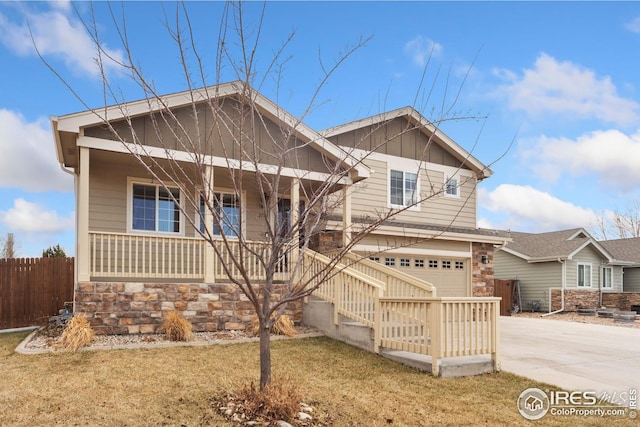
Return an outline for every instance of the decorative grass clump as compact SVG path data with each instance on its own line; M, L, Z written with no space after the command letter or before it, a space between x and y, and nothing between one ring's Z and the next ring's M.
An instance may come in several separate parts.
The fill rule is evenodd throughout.
M166 314L164 322L160 329L160 332L165 334L170 341L187 341L193 336L193 326L190 321L184 318L182 314L176 311L170 311Z
M237 401L241 402L243 412L247 419L286 420L290 421L295 417L300 410L300 404L302 400L302 394L296 384L288 377L273 379L262 391L253 383L238 392L236 396Z
M85 315L79 314L72 317L67 323L58 342L56 347L69 351L73 351L74 352L83 347L89 346L94 337L95 333Z
M296 331L292 320L290 316L286 315L281 315L277 320L272 329L272 332L278 335L292 336L296 335ZM249 333L255 336L259 335L259 331L260 327L258 318L259 317L255 316L252 321L249 327ZM272 314L271 319L276 315Z

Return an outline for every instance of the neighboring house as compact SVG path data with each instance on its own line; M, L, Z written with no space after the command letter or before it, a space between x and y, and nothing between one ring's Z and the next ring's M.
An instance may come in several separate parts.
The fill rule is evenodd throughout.
M75 311L88 314L97 333L147 333L156 331L164 311L176 309L189 316L197 330L241 329L248 320L252 307L235 286L230 286L220 263L206 247L194 227L201 226L197 209L182 216L173 201L195 196L204 189L184 184L192 181L193 153L179 141L180 132L219 137L210 162L215 194L232 227L241 218L247 225L245 238L259 242L266 232L258 217L263 211L256 186L246 185L242 195L231 192L230 176L241 155L227 141L236 129L233 121L238 120L241 86L235 82L197 91L198 109L194 112L189 91L162 97L163 105L145 100L52 118L59 163L76 177L76 268ZM416 194L432 196L426 202L398 214L354 249L382 263L436 285L438 296L493 296L493 248L509 239L477 227L477 182L491 175L489 169L409 107L321 132L299 125L294 136L299 143L283 174L282 197L278 203L279 215L294 211L304 189L322 183L329 172L347 164L353 171L335 186L336 197L343 197L343 214L327 218L325 237L338 246L351 229L366 221L374 211L406 206ZM259 141L260 168L275 164L271 137L297 120L260 94L253 93L252 102L260 113L251 130ZM151 162L166 163L168 158L181 161L182 182L166 190L144 168L126 143L115 140L110 130L104 126L103 117L122 134L130 134L128 120ZM223 123L211 119L210 103L214 102L228 121ZM357 147L356 155L372 152L363 164L340 147ZM162 113L168 109L175 112L181 123L164 123ZM330 249L326 239L320 239L317 250ZM381 148L376 146L382 140L391 140ZM245 179L251 179L251 172L244 171Z
M398 269L435 285L439 296L493 296L493 247L505 243L505 238L477 227L477 183L493 174L491 170L426 120L414 108L407 107L338 126L321 132L327 139L358 157L372 170L370 177L354 185L352 200L353 224L366 223L368 218L375 217L378 210L408 207L417 196L425 201L400 213L364 239L354 248L355 252L368 255L376 261ZM337 217L332 226L339 228L342 217Z
M583 228L565 230L545 233L500 232L503 235L511 237L512 241L495 251L494 258L496 279L517 279L520 285L522 308L523 312L534 309L545 311L565 310L574 312L578 307L593 308L608 303L607 296L623 292L623 269L631 264L628 260L619 259L605 242L598 242Z
M640 292L640 238L628 238L623 239L600 241L599 243L617 259L626 261L630 264L624 266L623 277L623 290L626 292Z

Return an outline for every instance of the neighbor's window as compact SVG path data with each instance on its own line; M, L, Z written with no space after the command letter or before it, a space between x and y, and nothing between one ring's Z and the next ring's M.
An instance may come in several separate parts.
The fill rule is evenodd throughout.
M425 264L425 263L424 259L414 259L414 267L419 268L424 268Z
M451 261L445 261L443 260L441 264L443 269L451 269Z
M180 190L177 188L168 188L168 190L163 187L158 185L140 184L133 184L132 189L132 230L180 233Z
M385 258L385 265L388 266L395 266L395 258Z
M403 267L410 267L411 263L409 258L400 258L400 266Z
M459 196L459 187L458 180L455 178L448 178L446 182L445 189L445 195L455 197Z
M464 269L464 261L455 261L455 269L461 270L459 269Z
M415 173L392 170L390 172L390 182L389 186L390 190L390 201L391 205L402 206L410 206L416 204L418 199L417 196L417 174Z
M220 225L214 219L213 230L213 235L221 235L221 229L225 236L230 237L237 237L240 231L239 228L241 211L239 198L234 193L213 192L213 203L216 214L220 219ZM201 218L205 218L205 207L204 198L200 199L200 210ZM201 220L200 225L200 231L204 233L204 224Z
M372 261L376 262L380 262L380 257L375 256L371 256L368 258Z
M429 268L433 268L437 269L438 267L438 260L429 260L428 263Z
M603 267L602 272L602 288L605 289L605 288L610 289L613 287L612 284L612 275L613 269L610 267Z
M577 269L577 287L591 287L591 279L592 275L591 270L591 264L578 264Z

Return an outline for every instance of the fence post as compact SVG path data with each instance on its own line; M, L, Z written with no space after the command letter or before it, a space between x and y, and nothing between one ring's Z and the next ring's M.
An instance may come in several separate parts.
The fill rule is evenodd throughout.
M438 300L431 300L430 304L431 308L430 313L430 325L429 329L431 337L432 376L439 376L439 363L442 353L442 312L441 314L442 306L442 302Z
M383 295L384 290L379 289L376 293L374 300L375 308L374 317L375 315L374 326L374 352L379 353L381 343L381 339L382 317L383 316L382 309L380 299Z
M500 301L494 301L491 303L492 311L491 309L492 334L492 359L494 363L494 372L501 372L500 351L500 317L499 313L500 307Z
M330 279L335 290L334 316L334 324L339 326L339 309L342 305L343 292L342 285L342 280L336 280L339 276L338 274Z

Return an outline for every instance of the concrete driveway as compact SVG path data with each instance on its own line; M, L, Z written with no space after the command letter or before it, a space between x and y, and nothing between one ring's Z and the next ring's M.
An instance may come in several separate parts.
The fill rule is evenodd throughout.
M501 339L502 369L526 377L573 391L596 391L599 397L606 392L610 397L614 392L618 396L624 392L626 396L630 389L635 389L640 395L640 329L580 323L547 319L508 317L501 317Z

